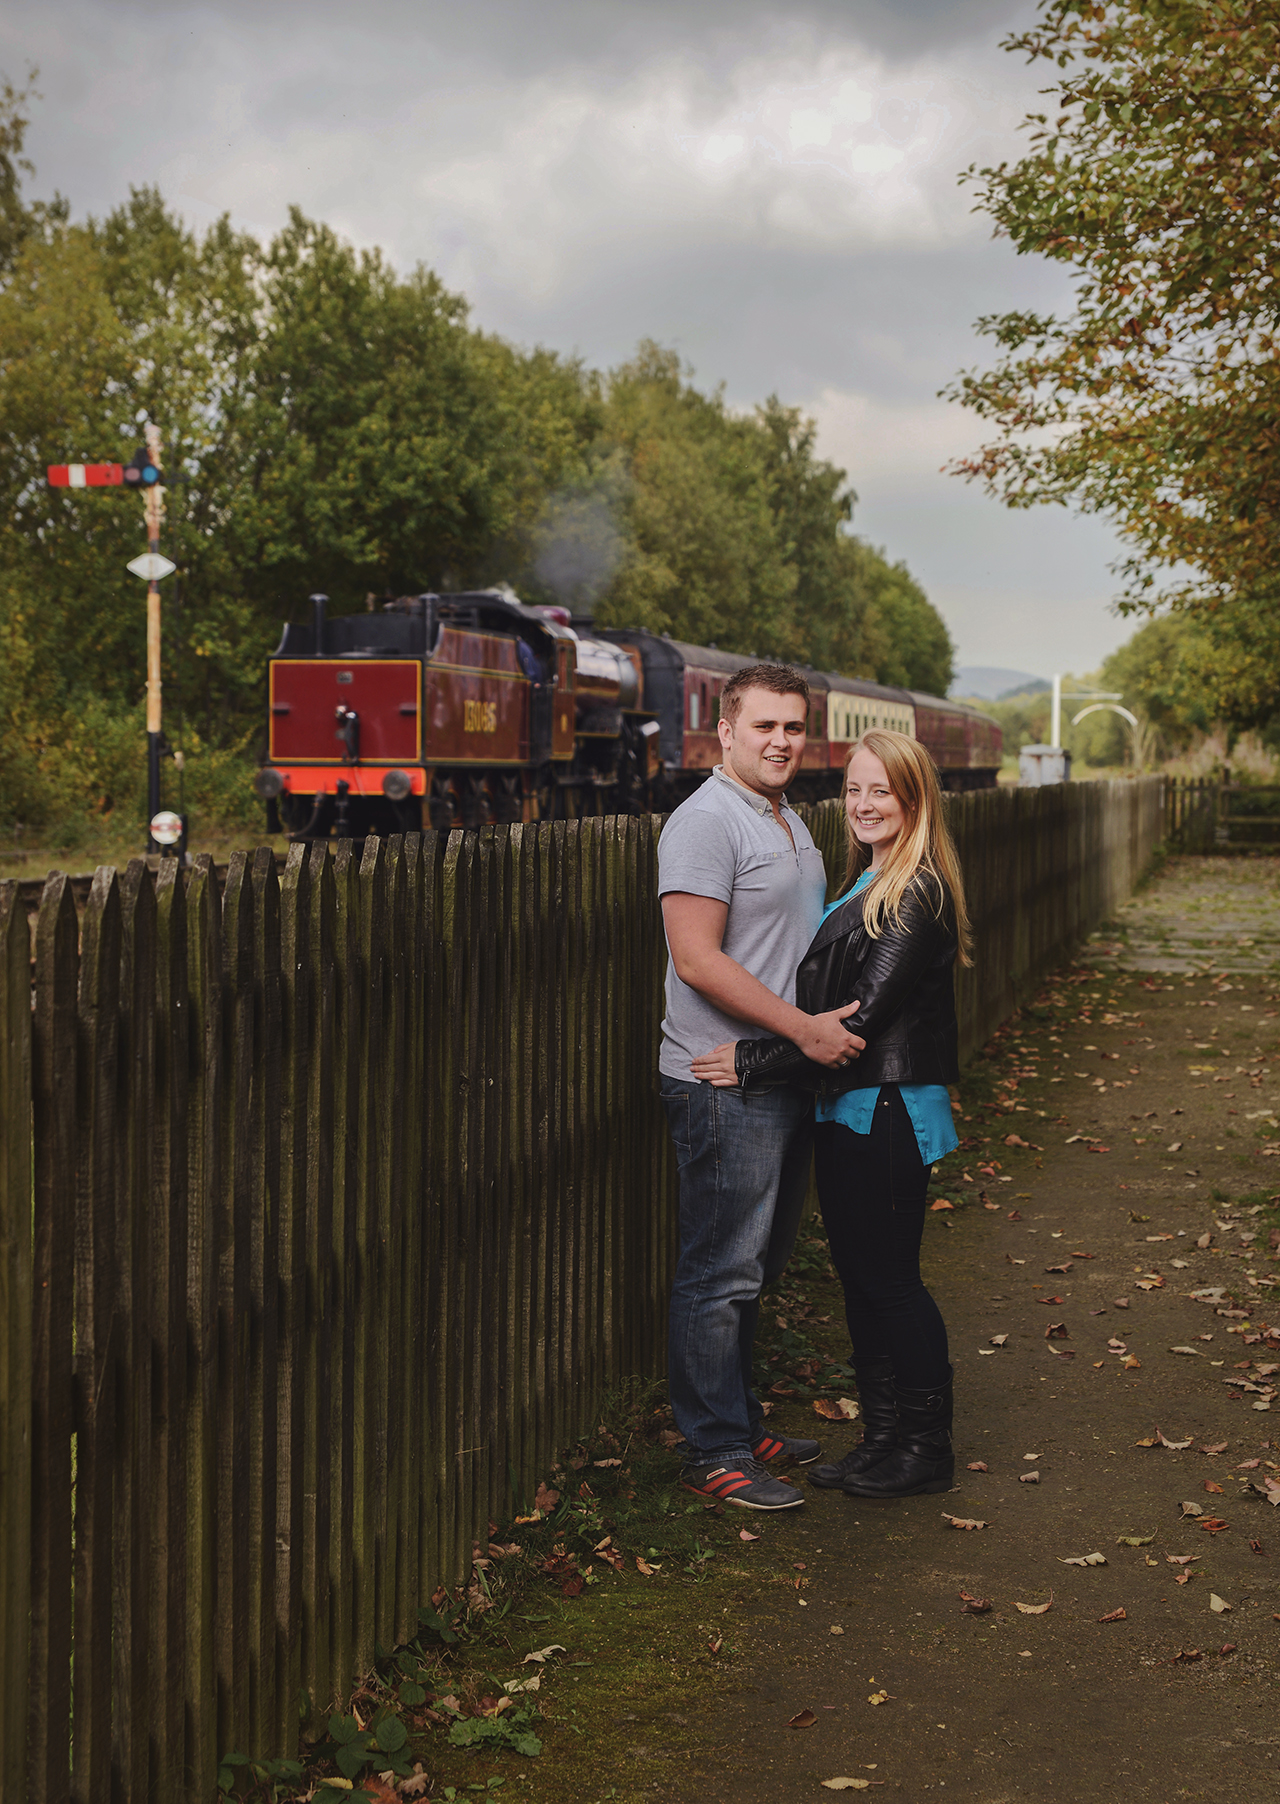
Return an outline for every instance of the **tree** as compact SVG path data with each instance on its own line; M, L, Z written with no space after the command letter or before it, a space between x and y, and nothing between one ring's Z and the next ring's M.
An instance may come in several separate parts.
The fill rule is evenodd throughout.
M1122 608L1169 606L1205 621L1220 705L1241 717L1271 712L1280 686L1280 645L1264 628L1280 592L1280 384L1276 313L1280 234L1280 14L1262 0L1042 0L1036 23L1004 44L1054 68L1053 111L1029 116L1031 151L1019 162L969 171L982 207L1020 252L1045 255L1076 272L1075 311L1069 318L1013 312L978 322L1001 352L994 370L966 375L948 392L998 428L999 436L954 467L1016 507L1056 501L1112 515L1129 544Z

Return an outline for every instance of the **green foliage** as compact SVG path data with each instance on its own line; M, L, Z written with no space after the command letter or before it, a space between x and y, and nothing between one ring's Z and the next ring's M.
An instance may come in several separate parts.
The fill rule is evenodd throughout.
M294 1793L303 1773L302 1763L291 1759L254 1760L241 1754L232 1752L222 1756L217 1776L217 1788L220 1797L239 1801L262 1800L264 1804L273 1804L286 1795Z
M412 1763L408 1756L408 1732L400 1716L389 1711L380 1711L363 1730L355 1716L337 1712L329 1718L328 1739L318 1751L323 1757L332 1759L343 1776L355 1782L367 1770L379 1772L390 1770L404 1778L412 1772Z
M1193 661L1211 710L1244 725L1268 717L1280 692L1280 644L1272 630L1280 552L1280 383L1274 295L1280 224L1274 201L1280 165L1280 16L1261 0L1106 0L1042 0L1036 22L1005 45L1049 66L1051 110L1029 116L1030 149L1019 162L970 171L980 203L1020 253L1043 254L1076 272L1071 317L1012 312L979 322L1000 353L994 370L965 375L950 392L996 428L998 436L955 468L1017 507L1055 500L1113 516L1129 544L1123 607L1171 605L1203 625Z
M448 1739L451 1746L478 1752L509 1750L530 1757L540 1755L543 1745L531 1727L536 1714L527 1706L492 1717L459 1718L451 1724Z
M472 327L465 302L422 267L405 276L297 211L267 246L221 219L201 235L187 230L154 189L139 189L104 218L72 224L65 203L28 207L20 194L29 89L0 83L0 773L3 819L72 838L115 809L140 824L144 808L145 591L124 567L144 546L138 496L125 489L55 491L41 480L46 463L128 461L148 420L163 427L167 511L161 547L179 567L164 589L165 729L184 756L185 805L226 825L258 818L245 778L262 732L264 663L284 619L299 617L310 591L324 589L338 613L385 594L512 580L532 597L596 609L601 623L642 625L693 640L945 692L951 648L942 622L906 571L849 534L854 499L843 472L816 456L814 424L774 399L747 416L697 388L675 354L645 342L634 360L605 377L544 350L524 351ZM170 769L166 801L180 801Z

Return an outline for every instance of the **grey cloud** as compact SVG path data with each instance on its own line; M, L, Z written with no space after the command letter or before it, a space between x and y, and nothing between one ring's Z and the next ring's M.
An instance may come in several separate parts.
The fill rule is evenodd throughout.
M1034 10L1029 0L612 0L363 0L221 0L164 9L142 0L63 0L0 17L0 67L15 75L39 61L46 100L30 134L40 193L60 187L78 213L106 211L134 184L153 183L197 226L228 208L236 222L268 236L294 201L364 245L381 244L401 268L423 260L470 298L479 325L611 366L647 335L678 348L707 386L723 382L731 404L747 407L772 391L819 414L828 451L845 459L860 500L856 525L914 568L944 610L968 662L1009 662L1018 633L1030 640L1015 662L1075 634L1077 667L1093 664L1127 630L1106 616L1108 529L1061 513L1014 516L936 473L946 454L981 435L933 399L958 367L984 360L971 323L980 312L1064 303L1062 275L993 242L953 179L959 166L1013 149L1013 126L1045 78L996 50L998 37ZM822 112L847 75L869 83L857 164L844 141L795 141L796 109ZM574 498L563 498L562 546L606 543ZM556 581L590 582L565 550Z

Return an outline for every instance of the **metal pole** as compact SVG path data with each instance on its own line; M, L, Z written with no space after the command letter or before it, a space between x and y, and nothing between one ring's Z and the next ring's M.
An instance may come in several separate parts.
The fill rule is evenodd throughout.
M162 734L161 629L161 600L159 582L153 579L148 583L147 604L147 719L148 763L148 850L161 850L150 834L150 822L159 811L161 804L161 786L160 769ZM149 552L158 555L161 524L164 517L163 488L158 484L145 492L144 503ZM157 468L161 467L162 442L158 427L148 424L145 433L149 457Z
M1058 749L1061 744L1061 716L1062 682L1061 674L1055 674L1052 680L1052 701L1051 746Z

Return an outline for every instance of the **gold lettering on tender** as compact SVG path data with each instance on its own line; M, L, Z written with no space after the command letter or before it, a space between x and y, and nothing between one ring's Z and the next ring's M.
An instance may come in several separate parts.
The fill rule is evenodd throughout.
M465 700L463 726L465 732L493 733L497 732L497 706L495 702L487 702L476 700Z

